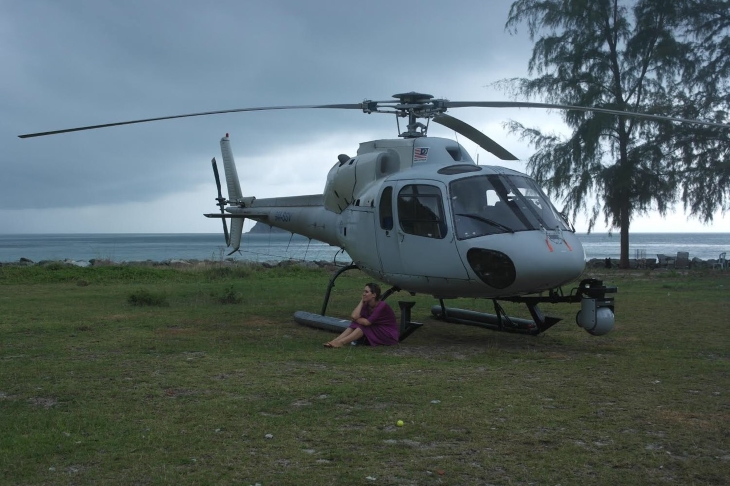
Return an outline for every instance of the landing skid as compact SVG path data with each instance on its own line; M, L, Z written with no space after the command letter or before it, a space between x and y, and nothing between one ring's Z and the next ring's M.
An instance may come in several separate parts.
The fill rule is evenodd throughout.
M299 324L335 332L342 332L350 326L350 321L342 319L331 317L325 315L332 289L335 285L335 280L343 273L349 270L356 269L359 267L353 263L338 270L330 280L325 295L320 315L303 311L296 311L294 314L294 320ZM421 323L411 321L411 309L415 304L415 302L407 301L398 301L401 313L399 341L403 341L407 337L424 324ZM386 300L390 295L401 290L399 287L391 287L382 296L382 300Z
M492 314L456 308L449 308L445 306L443 300L440 300L440 305L433 306L431 310L435 317L446 322L481 327L496 331L536 335L548 329L559 322L563 318L543 315L537 304L527 304L533 319L531 320L508 316L497 300L493 300L496 314Z
M447 308L442 298L439 305L432 306L431 312L435 317L446 322L475 326L497 331L535 335L542 333L562 320L561 317L545 316L537 304L542 303L576 303L581 302L585 299L591 299L608 308L613 312L613 298L607 298L605 294L617 292L616 287L604 287L602 281L594 279L586 279L581 281L575 292L568 295L563 295L562 290L558 289L551 290L547 296L518 296L501 299L501 300L526 304L533 320L508 316L497 299L493 299L495 314L486 313L456 308Z

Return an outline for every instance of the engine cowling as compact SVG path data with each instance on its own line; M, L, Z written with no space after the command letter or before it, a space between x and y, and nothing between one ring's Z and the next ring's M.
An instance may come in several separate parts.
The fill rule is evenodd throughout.
M327 210L340 214L343 210L363 193L366 187L375 181L398 171L400 166L400 160L396 151L386 149L381 151L367 153L351 158L340 156L339 162L332 167L328 174L324 194L324 205Z

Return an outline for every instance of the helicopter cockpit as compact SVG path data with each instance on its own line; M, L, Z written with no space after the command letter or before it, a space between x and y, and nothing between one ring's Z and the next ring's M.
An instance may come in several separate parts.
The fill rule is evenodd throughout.
M449 188L455 232L458 239L462 240L487 235L545 229L550 230L571 231L569 224L565 219L553 206L534 180L523 176L499 174L473 176L452 181Z

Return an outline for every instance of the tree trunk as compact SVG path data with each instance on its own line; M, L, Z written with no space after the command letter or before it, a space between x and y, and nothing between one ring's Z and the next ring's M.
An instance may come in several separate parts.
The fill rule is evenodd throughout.
M626 128L626 119L623 117L619 117L618 125L619 139L619 169L617 173L618 180L615 188L618 204L620 231L620 255L619 268L624 269L629 269L629 229L632 210L630 196L632 192L632 180L634 171L628 158L628 149L630 137Z
M629 237L630 215L630 211L627 204L622 204L620 218L621 227L620 228L620 257L619 268L624 269L629 269Z

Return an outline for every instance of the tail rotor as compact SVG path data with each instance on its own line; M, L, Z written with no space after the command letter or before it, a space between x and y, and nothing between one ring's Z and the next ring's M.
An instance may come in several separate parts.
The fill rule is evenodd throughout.
M227 203L227 199L222 196L222 192L221 185L216 159L214 157L211 161L216 183L218 196L216 199L221 212L221 215L225 215L225 207ZM222 222L226 245L230 245L230 238L226 221L225 217L221 218Z
M256 197L243 197L242 194L228 134L220 142L223 159L224 173L228 191L228 199L223 197L220 177L215 157L211 162L217 188L217 205L220 209L220 214L205 214L206 217L222 219L225 240L227 246L233 248L229 255L239 250L244 222L246 215L242 214L243 209L251 205ZM230 232L226 220L231 219Z

